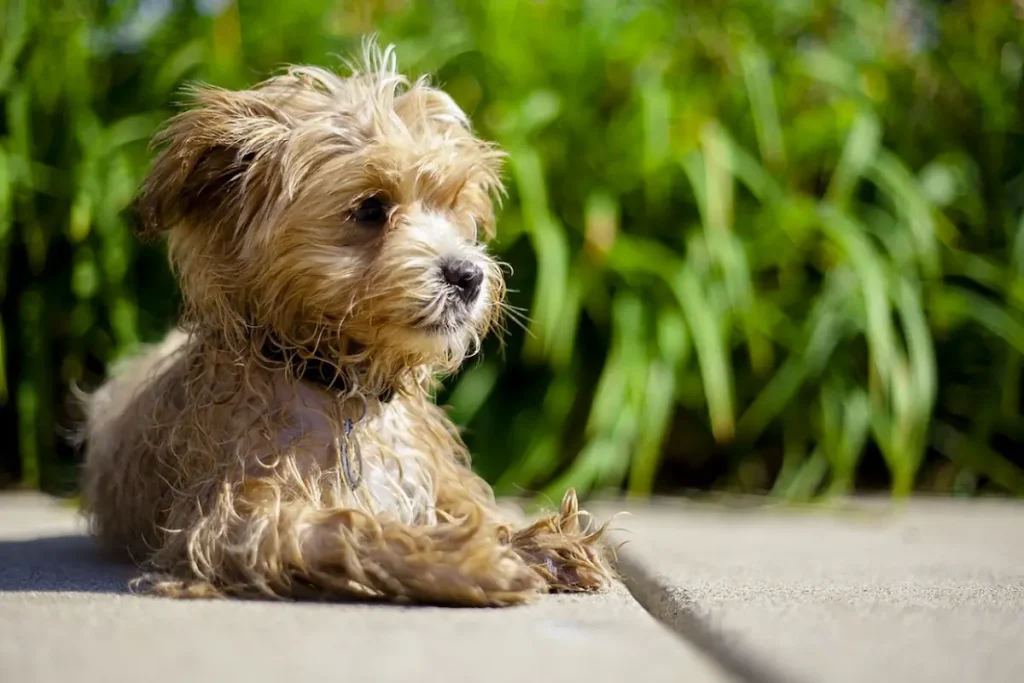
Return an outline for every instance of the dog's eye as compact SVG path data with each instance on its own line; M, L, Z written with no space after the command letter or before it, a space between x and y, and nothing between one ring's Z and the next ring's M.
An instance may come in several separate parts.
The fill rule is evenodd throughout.
M388 215L388 205L382 197L376 196L371 196L362 201L352 214L355 221L366 226L381 226L387 221Z

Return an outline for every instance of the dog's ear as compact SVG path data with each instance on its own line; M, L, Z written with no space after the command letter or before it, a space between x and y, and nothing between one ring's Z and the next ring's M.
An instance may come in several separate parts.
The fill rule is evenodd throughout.
M191 91L191 107L171 119L166 127L155 136L153 144L164 147L156 158L136 200L140 237L147 238L161 236L180 225L222 225L238 231L253 214L246 206L247 188L264 192L263 201L276 185L277 157L290 129L285 114L255 91L234 92L200 85Z

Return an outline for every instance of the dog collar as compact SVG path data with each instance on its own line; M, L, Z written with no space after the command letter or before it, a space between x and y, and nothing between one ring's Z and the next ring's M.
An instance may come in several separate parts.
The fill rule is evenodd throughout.
M337 372L336 366L321 357L314 355L307 358L298 358L293 354L288 354L272 341L267 341L262 350L263 356L272 361L284 364L291 369L300 380L314 384L335 394L343 395L347 393L348 386L343 376ZM393 387L389 387L385 390L371 395L382 403L388 403L394 399L396 392Z

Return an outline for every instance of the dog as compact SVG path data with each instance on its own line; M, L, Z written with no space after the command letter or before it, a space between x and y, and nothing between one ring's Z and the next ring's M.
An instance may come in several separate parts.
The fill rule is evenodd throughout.
M188 105L153 138L160 149L136 199L141 238L163 239L184 300L180 323L162 342L119 365L98 389L83 397L83 501L92 532L106 548L129 555L145 569L137 584L146 593L185 598L244 596L290 599L359 599L476 606L512 606L548 591L600 591L615 581L603 532L567 492L559 511L528 525L500 505L487 483L472 471L466 447L445 412L430 399L439 378L456 370L501 318L504 294L503 270L484 245L494 234L504 153L474 134L469 118L441 88L399 74L393 46L382 50L371 39L345 76L317 67L291 67L249 89L235 92L203 85L190 88Z

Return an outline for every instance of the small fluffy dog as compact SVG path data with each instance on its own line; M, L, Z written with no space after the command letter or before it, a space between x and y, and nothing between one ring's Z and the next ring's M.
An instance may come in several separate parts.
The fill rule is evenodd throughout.
M164 145L138 197L143 235L165 237L186 305L183 321L162 344L120 366L109 381L86 399L84 495L94 532L109 549L126 550L147 569L147 590L180 598L240 595L323 599L372 598L412 602L499 606L523 602L540 591L597 591L613 580L600 530L586 523L570 490L557 514L523 526L497 505L490 487L470 470L468 453L448 417L430 399L437 375L455 370L499 318L504 289L501 270L482 244L494 231L493 203L501 195L501 152L473 134L468 118L449 96L422 79L411 82L397 72L393 49L381 51L369 42L363 62L346 79L317 68L299 67L242 92L197 87L191 104L156 137Z

